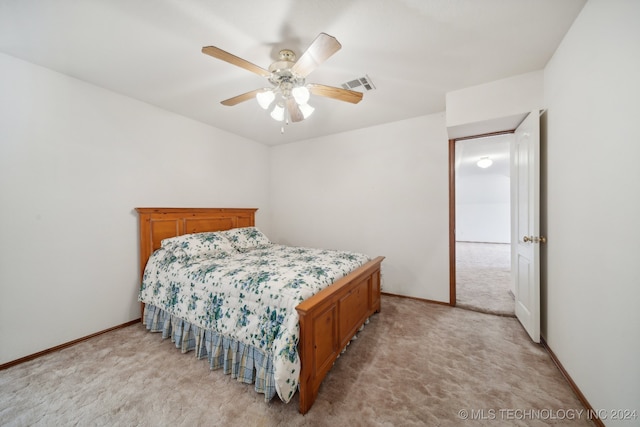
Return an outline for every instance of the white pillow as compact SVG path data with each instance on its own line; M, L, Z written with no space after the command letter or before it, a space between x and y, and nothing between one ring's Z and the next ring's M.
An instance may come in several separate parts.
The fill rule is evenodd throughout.
M205 232L201 233L187 234L161 240L161 246L165 249L171 251L179 258L203 258L216 257L237 253L237 251L228 239L220 232Z
M238 228L232 229L222 232L232 245L237 251L244 252L252 249L264 247L271 244L271 241L259 230L255 227L245 227L243 228Z

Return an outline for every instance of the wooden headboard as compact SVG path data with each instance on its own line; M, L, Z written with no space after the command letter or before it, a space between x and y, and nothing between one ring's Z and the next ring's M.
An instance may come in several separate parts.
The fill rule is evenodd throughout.
M255 226L255 208L135 208L139 216L140 258L140 278L142 278L147 261L155 249L160 248L162 240L168 238L186 234L213 231L221 231L239 227Z

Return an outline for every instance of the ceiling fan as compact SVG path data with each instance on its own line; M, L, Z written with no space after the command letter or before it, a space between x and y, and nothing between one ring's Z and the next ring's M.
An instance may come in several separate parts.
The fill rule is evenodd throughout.
M312 83L307 84L305 79L313 71L342 47L336 38L321 32L297 61L293 50L284 49L279 52L279 59L265 69L214 46L207 46L202 48L203 53L267 78L273 87L256 89L220 102L226 106L233 106L255 97L262 108L266 109L275 104L271 112L271 117L278 121L286 121L299 122L308 117L315 110L307 103L311 94L330 98L355 104L361 101L363 94L359 92L335 87Z

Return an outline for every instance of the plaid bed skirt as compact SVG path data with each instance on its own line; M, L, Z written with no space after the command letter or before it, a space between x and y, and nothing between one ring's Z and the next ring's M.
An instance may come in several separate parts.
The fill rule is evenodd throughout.
M207 356L211 370L222 369L224 373L241 382L249 384L255 383L255 391L265 395L265 401L269 401L275 396L276 392L272 357L254 347L228 338L211 330L206 330L178 318L155 306L147 304L144 311L143 323L150 332L161 332L163 339L171 338L172 342L184 353L194 350L197 358L201 359Z

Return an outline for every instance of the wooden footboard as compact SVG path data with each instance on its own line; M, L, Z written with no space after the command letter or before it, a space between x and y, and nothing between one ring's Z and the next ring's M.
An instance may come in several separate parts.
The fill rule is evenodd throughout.
M299 350L301 361L301 368L299 392L300 411L303 415L308 411L316 399L320 385L342 350L349 342L370 315L380 311L380 266L384 257L377 257L312 297L304 301L296 307L299 314L300 337Z

